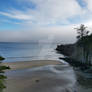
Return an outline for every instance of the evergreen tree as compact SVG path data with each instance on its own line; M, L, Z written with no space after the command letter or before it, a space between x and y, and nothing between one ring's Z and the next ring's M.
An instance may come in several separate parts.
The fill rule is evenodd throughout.
M88 35L89 31L88 31L86 26L83 24L81 24L79 28L74 28L76 29L78 34L77 39L80 39Z
M4 67L1 63L2 63L2 60L6 59L0 56L0 88L0 92L2 92L3 88L5 88L5 86L3 82L4 82L4 81L7 77L4 75L2 74L4 74L4 70L9 69L11 69L9 67L5 66Z

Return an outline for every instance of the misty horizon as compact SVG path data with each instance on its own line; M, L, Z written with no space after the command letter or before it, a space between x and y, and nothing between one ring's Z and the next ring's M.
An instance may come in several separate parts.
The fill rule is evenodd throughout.
M13 1L11 0L5 1L7 0L1 0L0 3L0 42L42 42L40 41L46 42L50 40L51 40L52 43L72 43L76 42L76 37L77 33L75 29L73 29L80 26L80 24L83 24L87 26L89 31L92 32L92 15L91 17L92 11L92 7L90 4L92 1L92 0L53 0L45 0L47 1L41 0L17 0Z

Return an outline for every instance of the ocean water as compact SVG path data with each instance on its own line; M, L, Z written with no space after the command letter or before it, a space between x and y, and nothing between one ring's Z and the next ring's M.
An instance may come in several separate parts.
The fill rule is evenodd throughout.
M0 45L0 55L6 58L3 62L8 62L23 61L38 60L58 60L59 57L63 57L63 55L57 53L55 49L57 45L58 44L46 43L23 43L9 42L1 42Z

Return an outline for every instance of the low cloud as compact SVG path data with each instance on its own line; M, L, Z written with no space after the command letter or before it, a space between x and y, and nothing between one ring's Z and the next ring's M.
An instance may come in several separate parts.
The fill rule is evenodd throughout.
M68 27L52 27L48 28L50 27L46 28L39 28L30 30L26 31L28 30L22 31L1 31L0 34L0 41L7 42L47 42L46 39L47 41L50 37L54 38L52 40L52 42L57 43L64 43L71 42L75 42L76 38L76 31L74 31L72 27L66 26Z

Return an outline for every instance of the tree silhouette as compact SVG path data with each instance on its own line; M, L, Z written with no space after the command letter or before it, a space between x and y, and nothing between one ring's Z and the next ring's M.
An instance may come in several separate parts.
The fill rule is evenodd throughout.
M83 24L81 24L79 28L74 28L76 29L78 34L77 39L79 39L83 38L83 37L88 35L89 33L89 31L85 29L87 29L87 27Z
M77 47L80 48L81 55L78 50L77 53L79 53L79 55L83 56L81 57L82 63L88 63L89 62L90 48L89 48L91 44L90 45L90 40L88 35L89 33L89 31L88 31L86 26L82 24L81 24L79 28L74 28L76 29L78 34L77 39L78 39L77 43Z

